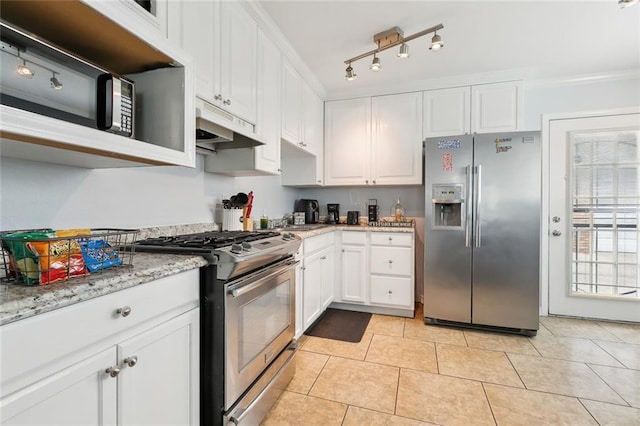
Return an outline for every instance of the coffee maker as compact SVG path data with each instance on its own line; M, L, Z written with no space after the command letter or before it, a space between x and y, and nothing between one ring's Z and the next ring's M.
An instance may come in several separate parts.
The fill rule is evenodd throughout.
M377 204L377 200L375 199L369 199L368 202L368 221L370 224L374 223L378 221L379 207Z
M327 216L326 223L331 224L338 224L340 220L339 209L340 204L327 204L327 209L328 213Z

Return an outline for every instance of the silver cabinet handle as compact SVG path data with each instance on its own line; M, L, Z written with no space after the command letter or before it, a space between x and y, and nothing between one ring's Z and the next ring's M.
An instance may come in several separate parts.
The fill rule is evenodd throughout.
M374 180L371 182L374 184L376 184L376 181Z
M345 252L345 249L341 249L342 252Z
M122 316L122 317L126 317L130 315L132 310L130 306L125 306L116 310L116 314Z
M366 182L364 183L369 184L369 181L367 180L364 181Z
M120 369L117 367L110 367L105 370L105 373L109 375L110 377L114 378L118 376L120 372Z
M326 260L326 256L322 256L321 258L320 256L320 260Z
M562 233L561 232L557 230L553 230L552 233L553 236L560 236Z
M388 239L391 243L393 240L393 238L392 237L388 237Z
M559 218L561 217L555 216L554 216L552 220L555 223L559 223L561 219Z
M392 294L392 291L390 290L388 290L388 294Z
M214 99L217 100L222 100L222 95L220 94L218 94L214 96Z
M476 166L477 179L476 177L476 191L475 195L476 197L476 201L475 224L475 247L481 247L481 227L480 223L481 219L480 216L481 206L482 196L481 198L482 188L481 177L482 171L480 164Z
M227 99L223 101L223 104L226 105L231 105L231 100L229 99Z
M138 357L136 356L132 356L124 359L124 363L129 367L133 367L137 364L138 360Z

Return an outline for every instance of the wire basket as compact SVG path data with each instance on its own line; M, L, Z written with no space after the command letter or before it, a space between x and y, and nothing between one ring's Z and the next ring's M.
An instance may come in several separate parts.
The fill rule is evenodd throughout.
M100 229L81 229L67 230L37 229L0 232L0 241L4 276L0 277L0 281L29 285L44 285L76 277L99 273L109 268L132 266L133 262L134 246L139 230L99 228Z

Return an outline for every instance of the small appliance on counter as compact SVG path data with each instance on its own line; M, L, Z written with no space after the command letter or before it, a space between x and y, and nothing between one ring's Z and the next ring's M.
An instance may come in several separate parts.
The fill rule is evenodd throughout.
M347 214L347 225L358 225L359 223L359 211L348 211Z
M369 199L368 202L368 221L370 224L378 221L379 210L379 206L377 204L377 200L375 199Z
M339 208L340 204L327 204L327 209L328 213L327 216L326 223L331 224L338 224L340 221Z
M294 212L305 212L305 224L317 224L319 220L319 204L317 200L307 199L300 199L296 201L294 207Z

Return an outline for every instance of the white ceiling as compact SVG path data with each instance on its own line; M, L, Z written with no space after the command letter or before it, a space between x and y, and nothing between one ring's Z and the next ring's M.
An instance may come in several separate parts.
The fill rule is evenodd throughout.
M500 72L530 79L562 78L573 76L602 75L640 69L640 5L620 10L616 0L494 1L427 0L415 1L370 0L366 1L340 0L325 1L309 0L260 0L260 4L273 19L301 57L330 95L347 91L366 91L385 86L397 86L413 81L445 80L457 77ZM445 26L439 32L446 46L438 52L428 51L431 34L409 42L410 59L396 59L397 47L380 53L383 69L377 73L369 71L372 56L353 63L358 78L354 81L345 81L345 60L376 48L372 35L396 26L404 30L406 36L441 23Z

